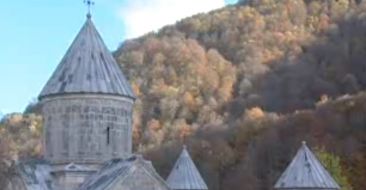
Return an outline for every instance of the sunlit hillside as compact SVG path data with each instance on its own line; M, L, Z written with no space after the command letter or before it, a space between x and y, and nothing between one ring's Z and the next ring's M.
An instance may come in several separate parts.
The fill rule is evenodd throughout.
M240 3L204 14L197 15L184 19L173 25L165 27L158 32L123 42L114 55L130 82L137 97L134 114L134 148L151 159L160 173L167 175L180 150L181 144L187 144L210 189L242 189L265 190L271 189L303 140L306 140L344 189L364 190L366 175L366 75L366 0L247 0ZM40 155L42 149L38 146L41 128L41 119L33 113L39 113L39 107L32 105L27 110L28 114L8 116L3 120L0 129L0 156L5 160ZM23 139L32 139L31 144L23 143ZM3 165L7 166L12 165L4 161ZM3 175L10 171L4 170Z

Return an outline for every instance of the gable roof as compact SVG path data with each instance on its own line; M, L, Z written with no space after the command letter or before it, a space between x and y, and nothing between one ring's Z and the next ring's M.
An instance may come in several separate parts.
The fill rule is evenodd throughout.
M81 186L79 190L104 190L110 188L114 184L118 182L124 181L128 176L132 175L136 168L141 169L147 172L149 176L153 177L155 180L159 181L162 185L168 189L168 187L165 182L156 171L150 162L143 159L142 156L136 155L128 159L122 160L124 159L118 159L112 160L107 163L102 167L100 171L88 178Z
M305 188L330 189L340 189L339 185L335 181L324 167L307 146L304 141L302 147L300 148L290 164L285 171L281 176L277 182L275 186L276 189L282 189Z
M89 172L87 173L92 173L96 172L96 170L88 167L84 165L81 165L73 163L69 163L69 164L63 167L55 168L52 170L52 173L63 172L80 172L84 173Z
M184 147L170 174L167 179L168 186L172 189L177 189L181 190L188 189L198 189L202 190L209 189L200 174L190 156L186 148L186 146L184 146Z
M108 94L117 95L133 98L135 98L129 83L123 74L121 69L107 48L92 21L90 16L88 16L87 20L60 63L44 87L39 96L39 100L47 96L67 94L88 93Z
M64 171L94 171L84 166L73 163L71 163L69 164L64 167Z

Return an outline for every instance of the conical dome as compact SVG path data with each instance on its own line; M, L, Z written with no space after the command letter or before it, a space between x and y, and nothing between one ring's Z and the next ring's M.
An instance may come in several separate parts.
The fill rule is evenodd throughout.
M276 189L284 190L287 189L291 190L294 189L314 189L333 190L337 190L341 188L339 186L307 146L304 141L302 147L298 151L296 155L288 167L277 182L275 186Z
M39 99L49 96L69 94L80 94L84 93L101 94L107 94L123 96L131 98L135 97L128 82L124 76L120 68L104 43L100 35L96 29L90 17L89 16L86 22L68 50L66 54L41 92L39 96Z
M171 172L167 179L167 183L170 188L174 190L205 190L209 188L207 186L200 174L186 149L186 147L184 147L184 148L178 159L175 164L174 167Z

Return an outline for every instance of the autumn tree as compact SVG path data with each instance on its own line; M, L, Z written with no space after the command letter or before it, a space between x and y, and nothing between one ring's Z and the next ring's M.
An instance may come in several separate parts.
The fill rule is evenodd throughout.
M323 148L319 148L315 151L318 158L319 158L321 162L329 172L331 175L340 186L342 190L351 190L353 189L349 182L349 181L346 175L345 176L346 171L344 170L342 166L340 157L328 152Z

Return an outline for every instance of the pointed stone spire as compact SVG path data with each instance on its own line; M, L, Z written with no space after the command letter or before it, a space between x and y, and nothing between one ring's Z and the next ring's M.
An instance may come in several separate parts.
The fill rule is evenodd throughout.
M182 151L171 172L167 179L167 183L170 188L174 190L207 190L208 188L206 184L200 174L190 156L187 150L186 146L184 146Z
M307 146L305 141L303 141L302 146L298 151L296 155L290 164L285 171L281 176L275 185L275 189L279 190L283 190L304 189L304 190L311 189L334 190L340 189L340 187Z
M100 35L92 22L90 14L88 14L86 22L68 50L64 57L39 95L39 99L50 96L69 94L83 94L87 93L96 94L106 94L123 96L134 99L134 95L128 81L126 79L121 70L121 69L104 43Z

